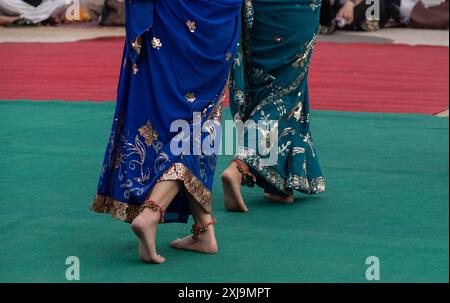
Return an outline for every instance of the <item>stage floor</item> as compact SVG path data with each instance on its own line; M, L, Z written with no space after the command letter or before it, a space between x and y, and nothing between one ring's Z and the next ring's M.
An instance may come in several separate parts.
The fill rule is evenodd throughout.
M67 256L77 256L81 263L81 282L365 282L366 257L376 255L381 261L381 282L448 282L449 272L449 177L448 166L449 130L448 119L416 114L387 114L313 111L312 129L328 184L328 190L325 194L310 198L299 194L294 205L279 205L263 200L261 190L244 190L250 210L247 214L228 213L224 209L219 174L230 161L230 157L220 157L214 192L214 210L218 219L217 232L220 249L218 255L205 255L173 250L168 245L171 240L189 233L190 225L172 224L161 226L158 236L159 252L168 259L166 264L158 266L141 264L137 256L137 244L129 225L89 211L90 202L94 195L114 110L114 103L1 101L0 106L0 200L2 207L0 214L0 282L65 282Z

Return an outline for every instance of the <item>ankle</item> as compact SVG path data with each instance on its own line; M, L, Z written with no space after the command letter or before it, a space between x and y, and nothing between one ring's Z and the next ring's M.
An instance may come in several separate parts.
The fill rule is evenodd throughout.
M203 220L196 221L196 223L192 225L192 230L190 231L194 234L194 238L205 235L210 236L211 234L214 235L214 226L216 223L216 219L212 216L208 215L207 218L202 218Z
M233 163L223 172L222 177L223 178L230 178L235 180L241 182L243 176L242 175L239 171L235 163Z
M197 241L206 244L211 244L211 245L215 243L215 234L214 229L211 228L206 231L202 233L195 235L194 233L193 238Z
M132 225L136 227L146 227L149 225L155 225L159 223L160 219L159 213L151 211L147 209L144 210L144 211L133 220Z

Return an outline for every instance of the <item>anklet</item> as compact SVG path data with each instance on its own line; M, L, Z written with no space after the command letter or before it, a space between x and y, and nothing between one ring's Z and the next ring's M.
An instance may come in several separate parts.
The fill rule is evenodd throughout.
M198 235L207 231L208 231L210 225L212 225L216 224L216 220L213 216L212 219L209 223L208 223L205 225L197 223L193 225L192 224L192 228L191 232L195 235Z
M159 204L152 200L148 199L144 204L145 208L148 208L155 212L159 212L160 214L160 218L159 223L164 223L164 215L165 211L163 210Z
M250 171L247 165L242 162L243 161L237 160L236 160L231 161L237 165L238 172L239 171L242 175L242 179L241 184L245 186L251 187L255 187L254 186L256 182L256 178Z

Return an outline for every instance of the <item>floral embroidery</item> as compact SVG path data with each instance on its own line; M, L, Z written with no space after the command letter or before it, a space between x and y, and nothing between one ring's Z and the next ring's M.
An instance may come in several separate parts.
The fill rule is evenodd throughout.
M196 100L196 95L194 93L190 92L191 93L187 93L185 96L186 100L190 102L195 102Z
M134 143L129 142L125 136L122 136L122 141L124 144L124 148L126 152L125 157L127 158L128 166L130 170L134 170L139 169L139 176L133 179L141 185L145 185L148 180L150 180L150 169L145 168L144 164L146 160L147 151L144 144L140 139L138 135L136 135ZM132 188L132 180L128 180L126 181L131 184L128 184L124 187L129 188Z
M155 37L153 37L152 42L152 47L159 50L163 45L162 46L161 40Z
M158 139L158 135L156 131L154 130L153 129L152 124L149 120L147 123L138 130L140 135L145 139L145 142L147 146L151 146L153 142L157 140Z
M189 20L186 23L186 24L190 32L193 33L195 32L197 28L196 26L196 22Z

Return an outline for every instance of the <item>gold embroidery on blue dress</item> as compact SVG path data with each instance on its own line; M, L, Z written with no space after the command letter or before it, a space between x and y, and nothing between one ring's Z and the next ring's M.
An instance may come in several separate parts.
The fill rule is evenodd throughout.
M149 120L147 123L138 130L140 135L143 137L147 146L151 146L153 142L157 140L158 138L158 133L154 130L153 129L152 124Z
M158 49L159 50L163 45L160 39L155 37L153 37L152 42L151 41L152 46L154 49Z
M196 97L195 93L190 92L186 94L185 97L187 101L191 102L195 102L197 98Z
M137 38L133 41L131 45L132 45L132 47L137 54L140 55L142 47L142 39L143 38L139 37Z
M120 130L122 126L124 113L122 108L119 112L115 118L114 117L115 130L111 130L109 140L108 142L111 147L109 150L108 155L107 167L104 167L104 169L103 173L106 172L106 169L111 169L113 165L113 162L115 158L115 152L120 136L117 130Z
M186 24L188 28L191 33L195 33L195 32L197 28L196 26L196 22L194 21L188 20L186 23Z
M133 64L132 70L133 68L133 74L136 75L139 71L138 65L137 64Z
M232 57L232 53L231 52L227 52L226 55L226 61L230 61Z
M146 159L147 151L144 144L139 137L139 135L136 135L134 143L129 142L126 136L122 135L121 141L123 142L123 147L125 151L124 157L126 157L130 170L138 170L139 175L131 179L126 179L120 186L124 188L132 188L135 181L141 185L146 185L150 178L150 170L144 166ZM125 199L128 199L131 195L130 191L126 190L123 194ZM143 189L141 189L135 194L142 194Z
M121 165L124 159L123 155L121 151L117 151L119 152L116 152L116 154L114 162L114 168L116 169L120 168Z
M158 182L167 181L172 181L179 180L183 181L187 191L192 195L197 202L204 208L206 212L210 213L212 209L212 192L208 190L198 178L184 165L180 163L175 163L170 167L168 168L158 181Z

